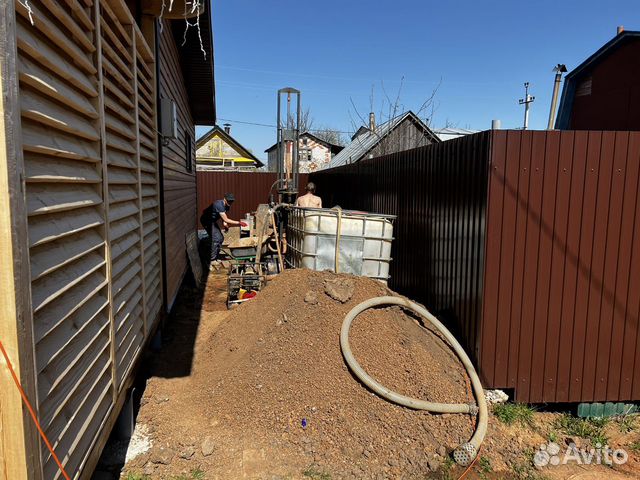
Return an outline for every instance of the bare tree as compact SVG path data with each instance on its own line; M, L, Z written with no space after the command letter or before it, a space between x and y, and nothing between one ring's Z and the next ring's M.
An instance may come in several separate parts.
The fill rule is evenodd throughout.
M430 139L425 131L417 126L413 128L406 128L402 131L381 133L379 127L372 130L369 127L369 120L361 114L352 99L349 100L354 113L349 112L352 124L353 130L356 131L363 126L368 129L370 133L378 137L378 142L371 152L374 156L378 156L418 147L430 143ZM390 96L383 82L379 83L382 93L382 97L376 118L376 124L381 125L405 114L407 110L401 100L404 83L404 77L402 77L397 92L394 97ZM426 126L430 127L437 107L436 96L440 82L425 99L413 112ZM369 101L370 112L375 113L375 86L372 85ZM355 141L362 141L363 137L356 137Z
M315 128L314 127L315 120L312 115L309 106L307 108L301 111L300 120L300 133L309 132L320 139L332 144L342 146L346 143L342 132L336 129L326 126ZM288 116L288 128L294 128L296 119L294 112Z
M326 142L335 145L344 146L346 142L342 132L332 128L328 127L323 127L316 130L310 130L313 135Z
M299 130L301 134L312 129L314 122L312 115L311 117L310 107L308 107L301 111L300 117L300 121ZM287 128L294 128L296 124L296 115L294 111L288 115L287 122Z

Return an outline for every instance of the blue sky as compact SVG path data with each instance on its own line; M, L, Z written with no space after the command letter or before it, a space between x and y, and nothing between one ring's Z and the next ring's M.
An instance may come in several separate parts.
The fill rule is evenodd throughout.
M276 123L276 92L280 87L291 86L301 90L303 107L309 107L315 128L329 127L342 131L353 131L359 115L368 116L372 86L374 90L374 111L379 114L384 95L382 84L390 98L395 98L404 77L400 99L405 109L417 110L437 87L432 125L439 128L448 122L457 126L482 130L489 128L492 119L501 119L503 128L522 127L523 109L517 102L524 94L523 82L530 81L531 92L536 98L531 110L530 128L546 128L553 80L552 67L564 62L570 70L614 36L618 24L630 30L640 30L640 1L556 1L552 2L480 1L371 1L213 0L213 11L217 112L220 125L229 119L234 137L260 158L265 159L264 150L275 142L275 128L242 124L237 121L272 125ZM207 130L199 126L198 136Z

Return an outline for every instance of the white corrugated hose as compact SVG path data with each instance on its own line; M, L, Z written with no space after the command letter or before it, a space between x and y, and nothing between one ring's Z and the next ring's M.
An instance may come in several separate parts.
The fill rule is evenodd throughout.
M465 466L470 464L477 455L481 444L486 434L488 418L488 410L483 388L479 378L471 361L462 347L445 326L434 316L423 307L407 299L393 296L382 296L367 300L354 307L345 317L341 328L340 341L342 351L346 362L356 377L377 394L390 401L410 408L429 411L435 413L457 413L478 414L478 419L476 429L471 439L454 450L454 460L459 464ZM384 305L397 305L412 311L426 319L442 334L460 359L468 374L472 385L477 404L451 404L431 402L402 395L389 389L378 382L365 372L353 355L349 342L349 333L352 322L362 312L370 308Z

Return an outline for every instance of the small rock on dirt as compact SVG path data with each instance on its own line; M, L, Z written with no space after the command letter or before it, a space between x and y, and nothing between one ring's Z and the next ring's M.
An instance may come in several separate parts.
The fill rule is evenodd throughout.
M171 449L164 447L154 447L154 449L152 450L150 462L156 464L169 465L173 459L175 454Z
M277 326L283 325L283 324L288 322L288 318L286 314L284 313L282 313L282 317L277 320L276 323Z
M212 437L211 436L207 436L202 443L202 444L201 448L203 456L210 456L213 452L215 448L215 444Z
M324 280L324 292L333 299L342 302L340 303L345 303L350 300L354 293L355 288L355 284L353 280L349 278L337 278Z
M440 467L441 466L441 462L438 460L434 458L429 460L428 461L428 466L429 470L433 471L437 471Z
M147 476L151 476L155 471L155 465L150 462L148 462L145 466L144 465L143 474Z
M447 450L445 446L444 445L440 445L438 448L437 453L442 457L446 457L447 453Z
M191 459L194 456L195 452L195 448L192 446L186 446L180 451L179 456L181 458L187 460Z
M318 302L317 293L311 290L305 294L304 301L306 301L304 302L312 305L316 305Z

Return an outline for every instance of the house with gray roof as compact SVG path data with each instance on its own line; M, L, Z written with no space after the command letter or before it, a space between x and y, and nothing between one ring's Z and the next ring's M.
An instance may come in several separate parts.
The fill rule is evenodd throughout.
M363 126L358 129L347 146L331 160L329 167L335 167L357 162L365 158L372 158L384 155L403 151L439 142L440 138L412 111L408 111L376 126L374 114L370 114L369 128Z

